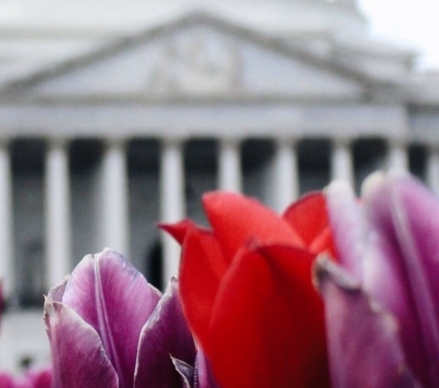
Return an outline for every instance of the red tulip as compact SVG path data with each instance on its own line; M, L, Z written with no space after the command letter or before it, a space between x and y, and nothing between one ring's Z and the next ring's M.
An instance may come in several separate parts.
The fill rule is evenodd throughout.
M184 221L178 224L162 226L182 244L182 258L180 270L180 283L182 300L186 316L194 333L211 364L216 378L223 388L311 387L322 388L328 386L328 378L326 348L322 301L312 285L311 270L317 254L324 252L334 255L324 196L320 194L310 194L289 207L280 217L256 201L237 194L214 192L203 196L203 202L212 230L206 230L198 227L190 221Z

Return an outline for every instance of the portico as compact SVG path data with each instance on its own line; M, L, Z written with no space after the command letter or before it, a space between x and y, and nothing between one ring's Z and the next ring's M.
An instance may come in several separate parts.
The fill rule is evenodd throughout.
M25 264L32 256L39 265L40 279L33 287L40 287L43 292L62 278L85 253L99 251L107 245L122 252L146 271L147 250L155 244L161 244L164 258L162 272L163 282L178 273L179 249L170 237L158 235L151 225L156 221L175 222L189 215L203 221L199 198L204 190L222 189L254 195L280 212L304 190L320 188L332 179L344 180L357 187L361 177L357 176L353 145L367 138L379 138L386 146L387 157L373 165L401 170L409 168L407 147L415 140L411 133L408 107L394 98L374 100L374 91L367 76L339 64L206 14L194 14L142 33L61 65L56 69L44 70L9 86L0 95L0 118L2 137L0 148L0 209L5 233L0 237L0 247L4 253L1 269L6 280L6 293L11 296L20 284L16 256ZM22 167L34 171L32 176L11 165L11 144L17 144L18 139L34 139L43 145L37 153L41 166L24 157ZM33 191L35 198L23 200L24 207L11 200L14 186L20 192L16 175L39 188ZM32 205L35 225L27 238L13 236L14 225L26 225ZM434 186L436 152L431 151L428 164L428 176ZM305 154L301 143L324 144L323 150L314 146L312 155ZM213 145L212 151L199 153L200 144L207 141ZM376 81L377 95L382 96L385 86ZM23 248L30 244L41 248ZM189 155L187 146L193 144Z
M209 132L209 140L217 151L207 156L201 152L205 137L162 138L142 137L119 139L47 139L40 155L44 160L35 177L31 178L21 171L24 167L11 162L16 141L12 138L3 145L0 162L1 203L3 207L4 225L10 225L1 241L3 253L2 277L9 280L5 285L7 295L19 293L21 282L14 283L13 279L19 279L20 267L13 252L18 252L21 262L32 258L26 255L26 246L41 238L44 249L38 267L44 280L40 290L28 290L42 293L65 276L84 253L98 251L107 246L114 247L129 256L141 268L145 268L146 253L159 236L154 229L154 222L176 222L188 216L204 222L199 201L204 190L224 189L256 196L280 212L304 190L320 188L332 179L341 179L357 186L362 177L356 176L352 144L362 142L361 138L343 139L313 136L308 137L297 134L288 137L273 130L255 142L243 137L232 141ZM29 241L14 235L13 223L24 224L30 199L20 204L10 202L14 183L18 178L23 183L30 179L40 188L45 200L32 216L41 218L44 229L33 229L32 237ZM162 279L177 275L179 248L171 239L161 236L164 257ZM434 183L435 153L425 146L425 153L428 157L425 177ZM301 144L316 144L317 151L323 140L328 145L329 155L323 149L321 155L307 155ZM382 143L387 145L387 158L377 160L384 168L392 157L393 138L380 138ZM81 147L96 155L91 161L83 161L82 169L75 167L80 161L78 151ZM149 144L150 160L142 161L134 150L145 142ZM307 171L317 158L321 160L317 168L320 183L316 184ZM408 163L408 149L398 149ZM137 165L127 162L136 158ZM186 161L189 157L192 161L190 167ZM198 167L193 171L193 163L198 163ZM192 144L189 155L187 144ZM242 153L245 148L254 151ZM32 193L38 198L38 190Z

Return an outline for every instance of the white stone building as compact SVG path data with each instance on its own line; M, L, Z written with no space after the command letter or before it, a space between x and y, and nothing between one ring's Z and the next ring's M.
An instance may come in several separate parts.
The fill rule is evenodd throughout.
M432 75L414 73L415 52L370 40L365 19L354 0L247 0L218 2L211 0L114 1L70 0L0 0L0 270L9 304L0 336L0 367L14 370L27 355L41 363L48 359L48 350L41 318L42 294L64 277L85 254L110 246L124 253L154 282L175 273L178 262L178 249L155 229L156 220L175 221L187 216L204 222L199 198L203 192L217 188L240 191L257 197L279 211L302 192L323 187L333 177L347 180L357 187L366 174L378 168L410 169L439 193L439 80ZM162 250L164 258L162 276L159 269Z

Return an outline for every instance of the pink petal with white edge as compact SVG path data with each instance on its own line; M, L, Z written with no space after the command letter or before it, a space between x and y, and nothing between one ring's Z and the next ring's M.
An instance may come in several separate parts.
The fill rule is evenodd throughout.
M319 259L316 265L316 272L320 291L324 300L330 370L332 386L339 388L365 387L384 388L409 388L420 387L414 380L408 370L401 345L398 330L398 326L394 318L380 307L365 293L361 289L351 276L335 264L326 259Z
M132 264L121 255L114 251L107 249L98 254L86 256L77 266L68 279L62 299L63 303L74 310L97 331L102 341L105 351L120 379L120 388L132 388L134 380L134 373L138 343L141 329L148 319L161 297L161 293L153 287L149 285L141 273L136 270Z
M101 341L97 332L69 307L61 303L46 299L44 310L46 327L50 340L53 369L53 388L119 388L117 374L106 355Z
M171 356L190 365L194 364L196 352L191 333L188 328L184 317L179 295L178 290L178 283L176 279L172 278L169 283L166 291L150 318L142 330L139 342L139 347L136 366L134 388L141 388L146 387L150 388L181 387L181 377L176 370L171 358Z
M362 262L365 250L364 220L361 207L349 185L343 182L335 181L328 186L325 191L330 222L336 247L338 261L356 280L362 280Z
M368 292L387 310L395 316L401 328L401 336L408 364L413 372L426 388L439 386L439 308L437 296L439 292L439 214L439 200L418 182L407 175L392 175L374 175L365 182L364 204L371 232L375 237L373 244L374 251L365 259L364 285Z

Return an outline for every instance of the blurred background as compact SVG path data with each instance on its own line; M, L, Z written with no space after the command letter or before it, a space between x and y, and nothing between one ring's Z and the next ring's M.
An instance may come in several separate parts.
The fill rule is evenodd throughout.
M321 189L332 179L348 180L359 193L361 182L371 171L382 168L411 171L439 193L439 75L435 69L439 62L434 41L432 10L411 2L336 0L160 0L93 1L89 0L0 0L0 272L7 301L0 337L0 368L15 370L50 360L42 319L43 294L65 276L84 255L109 246L125 254L157 287L163 288L166 279L177 272L179 248L156 230L156 221L174 222L187 216L205 224L200 199L203 192L220 188L252 195L278 211L307 190Z

